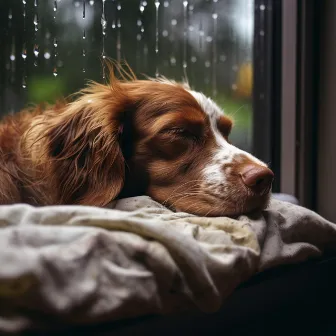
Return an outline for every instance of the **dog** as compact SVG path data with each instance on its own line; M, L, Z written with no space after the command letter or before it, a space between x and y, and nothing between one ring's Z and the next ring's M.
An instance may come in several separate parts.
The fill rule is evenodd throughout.
M193 91L188 85L163 78L138 80L132 72L119 71L122 75L118 77L111 65L109 84L92 82L69 101L62 101L50 106L29 108L11 116L6 116L0 124L0 204L27 203L35 206L76 204L103 207L116 199L141 195L147 195L169 208L201 216L234 216L265 208L270 198L273 174L266 164L230 143L229 138L233 123L213 100L198 92Z

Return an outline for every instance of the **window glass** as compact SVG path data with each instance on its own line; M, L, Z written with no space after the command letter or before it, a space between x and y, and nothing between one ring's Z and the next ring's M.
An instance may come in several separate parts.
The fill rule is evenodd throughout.
M235 126L231 140L238 146L251 151L252 115L251 93L252 88L253 0L93 0L2 0L0 24L1 28L1 40L4 47L0 49L1 81L1 114L14 112L28 102L54 101L60 96L72 93L84 86L87 79L103 81L101 62L102 57L109 57L119 61L126 60L138 76L145 74L150 76L161 75L180 81L186 77L193 88L210 96L235 120Z

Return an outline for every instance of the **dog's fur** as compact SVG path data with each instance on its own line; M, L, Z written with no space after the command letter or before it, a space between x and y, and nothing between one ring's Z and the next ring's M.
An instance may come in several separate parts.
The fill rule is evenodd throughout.
M0 204L9 204L21 202L38 205L76 204L104 206L116 198L146 194L165 205L199 215L231 215L265 207L269 199L270 184L258 193L249 190L241 181L239 170L247 164L266 166L261 161L231 145L228 140L232 122L212 100L197 92L192 91L188 85L162 79L137 80L134 75L128 75L119 69L123 77L117 79L110 68L110 83L106 85L92 83L70 102L65 101L43 108L33 108L4 118L0 126Z

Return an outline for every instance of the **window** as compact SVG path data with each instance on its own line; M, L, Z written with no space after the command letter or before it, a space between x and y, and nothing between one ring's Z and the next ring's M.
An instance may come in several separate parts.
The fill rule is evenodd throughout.
M161 75L178 80L187 78L192 87L212 97L222 106L226 113L235 117L235 126L232 141L238 146L247 150L252 150L252 67L254 12L254 0L248 0L118 0L51 1L33 0L4 0L1 11L2 41L4 46L1 50L1 113L15 112L27 102L53 101L61 95L68 95L83 87L86 79L103 80L101 60L104 56L117 60L126 60L137 75L145 74L150 76Z

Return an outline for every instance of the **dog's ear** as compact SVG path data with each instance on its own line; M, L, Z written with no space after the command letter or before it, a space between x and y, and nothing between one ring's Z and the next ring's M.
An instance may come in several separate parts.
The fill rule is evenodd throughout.
M46 121L47 125L42 141L46 141L46 156L49 161L50 177L62 204L81 204L99 206L104 206L117 197L123 187L125 175L125 167L124 158L119 143L119 138L122 131L122 123L124 112L129 109L127 97L115 88L98 84L94 84L82 94L80 98L67 105L57 114L52 112Z

